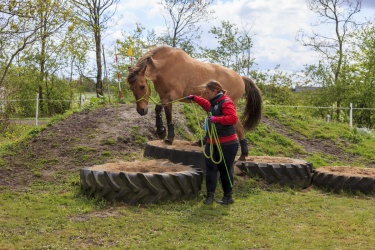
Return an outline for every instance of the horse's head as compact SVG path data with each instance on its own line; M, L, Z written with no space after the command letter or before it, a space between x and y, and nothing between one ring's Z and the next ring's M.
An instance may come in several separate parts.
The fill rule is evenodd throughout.
M148 112L148 101L150 96L151 90L150 92L150 87L147 83L147 81L145 75L146 67L142 68L144 69L131 68L129 66L128 71L129 69L129 74L127 78L128 83L130 84L130 88L136 100L137 107L136 108L138 113L143 116L147 114Z

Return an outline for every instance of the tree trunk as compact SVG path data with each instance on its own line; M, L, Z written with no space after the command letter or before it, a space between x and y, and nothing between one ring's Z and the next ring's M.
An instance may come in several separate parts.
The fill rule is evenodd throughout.
M96 85L96 89L97 97L103 96L103 90L102 71L101 52L101 39L100 28L97 28L95 31L95 35L96 53L96 58L97 70ZM99 24L97 24L98 26L96 27L99 27Z
M43 13L42 11L40 20L43 22L40 32L41 38L41 49L39 57L40 76L39 79L40 79L38 91L39 91L39 104L40 110L41 115L44 115L45 111L45 107L43 97L43 84L45 80L45 64L46 58L45 60L46 48L46 21Z

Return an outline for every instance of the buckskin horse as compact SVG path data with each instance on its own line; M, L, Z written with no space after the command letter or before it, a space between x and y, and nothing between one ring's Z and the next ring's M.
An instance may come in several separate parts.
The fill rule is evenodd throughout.
M221 84L236 105L245 92L245 107L240 120L235 124L236 132L240 142L241 150L241 154L240 159L244 159L248 154L247 144L244 130L251 130L255 128L261 119L262 105L262 97L261 92L253 81L249 77L241 76L232 69L216 64L202 62L189 56L187 53L180 49L167 46L157 46L144 54L136 63L133 67L128 68L129 72L127 80L136 100L136 108L138 113L142 116L148 114L148 102L150 97L151 91L146 79L150 79L153 82L155 91L157 92L160 98L160 103L156 104L155 108L156 116L156 132L161 140L163 138L166 144L173 144L174 136L174 126L172 120L172 102L178 100L185 102L190 102L182 97L190 95L200 95L199 86L211 80L215 80L221 83ZM164 126L161 112L164 108L168 131Z

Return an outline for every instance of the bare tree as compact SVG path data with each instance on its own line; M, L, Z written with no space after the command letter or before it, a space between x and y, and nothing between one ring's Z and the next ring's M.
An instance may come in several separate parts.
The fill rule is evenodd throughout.
M192 46L192 42L200 39L200 27L196 24L203 22L213 19L214 11L209 9L209 7L213 2L213 0L161 0L160 2L165 12L163 15L167 29L167 33L164 37L164 42L173 47L180 47L188 51L193 50Z
M2 86L6 75L16 56L28 46L36 41L40 36L39 31L41 24L37 22L36 11L35 5L34 7L31 1L15 1L7 0L0 4L0 55L2 67L0 77L0 86Z
M316 27L333 27L327 33L312 31L312 35L308 35L302 31L300 31L297 38L304 46L308 46L322 55L325 62L329 65L332 70L333 79L329 85L333 86L335 94L337 108L341 106L341 96L342 88L340 78L345 58L345 46L351 32L356 29L356 27L360 24L354 20L354 15L360 12L362 0L308 0L308 5L309 9L317 14L319 18L319 22L313 25ZM339 118L339 109L337 109L337 118Z
M102 1L94 0L72 0L72 1L76 8L76 14L84 25L92 32L94 38L95 44L96 64L97 68L96 81L96 88L97 96L103 96L102 61L101 57L102 53L102 34L107 27L106 26L107 22L111 19L115 12L110 10L110 7L117 4L120 0L106 0Z

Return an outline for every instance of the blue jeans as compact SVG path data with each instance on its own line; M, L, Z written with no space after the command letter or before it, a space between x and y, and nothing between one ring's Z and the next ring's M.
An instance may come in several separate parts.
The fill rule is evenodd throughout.
M224 194L232 193L233 183L233 165L238 149L239 143L234 143L236 144L222 145L221 146L223 154L223 160L219 164L215 164L210 158L205 158L206 170L206 183L207 193L214 193L216 189L218 177L217 176L218 171L220 172L220 176L222 187ZM213 153L213 157L215 161L218 161L220 156L216 144L213 147L214 152ZM210 155L210 144L205 144L205 151L206 155Z

